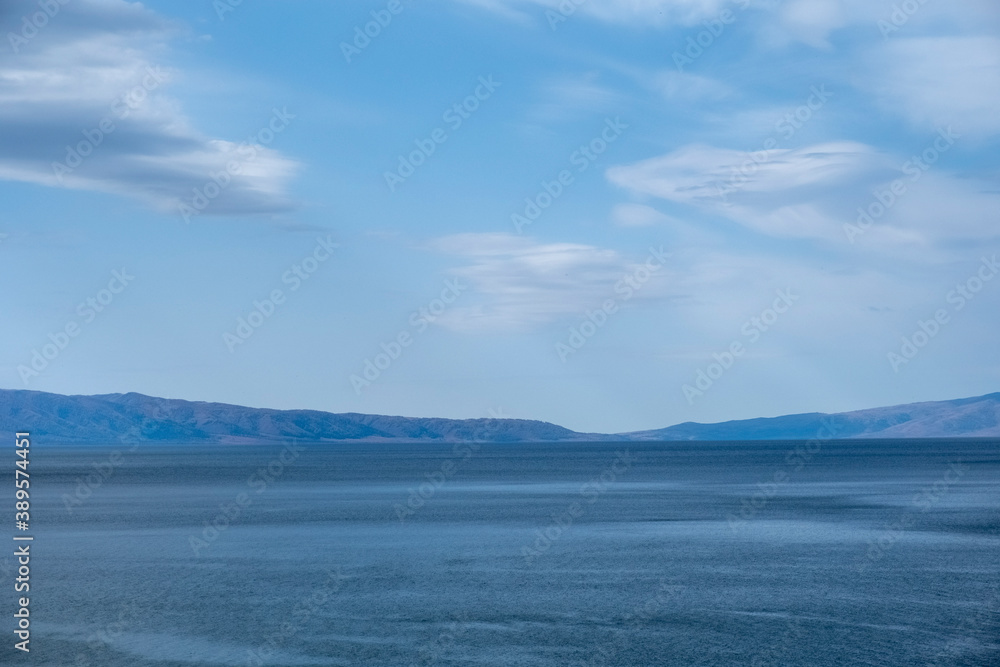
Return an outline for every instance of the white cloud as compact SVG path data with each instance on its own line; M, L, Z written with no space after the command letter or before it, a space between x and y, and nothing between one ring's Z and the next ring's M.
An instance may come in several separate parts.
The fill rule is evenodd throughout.
M979 239L995 239L1000 231L994 219L999 199L994 188L974 180L958 177L945 169L947 153L941 153L925 172L906 157L891 156L857 142L837 142L796 149L778 149L757 154L758 162L745 152L698 145L684 147L666 155L625 166L611 167L607 172L607 179L633 193L685 204L706 213L723 217L772 237L820 239L841 244L848 240L844 225L858 220L858 209L877 204L876 193L892 203L874 219L875 224L865 232L863 248L892 253L907 248L936 248L939 252L947 244ZM904 187L898 196L890 194L889 187L896 180ZM927 146L931 148L937 136L929 136Z
M640 23L658 25L677 23L684 25L694 25L702 20L717 16L722 10L746 3L736 3L731 0L589 0L585 5L585 11L602 20L614 22Z
M587 0L581 3L568 0L457 0L463 3L478 6L507 16L522 19L535 15L539 21L548 22L543 12L550 11L559 12L559 7L569 5L576 8L570 18L577 12L605 22L647 26L681 25L690 26L716 16L725 9L738 9L750 0L653 0Z
M627 259L617 251L573 243L540 243L524 237L505 234L469 233L440 238L432 244L433 249L465 258L470 264L453 269L451 274L470 284L478 303L466 305L468 297L463 297L463 304L452 307L439 319L439 323L454 330L482 332L524 330L568 317L579 317L586 309L598 307L604 300L615 297L614 286L646 258ZM665 269L658 272L633 300L663 297L662 282L669 271Z
M873 2L869 0L780 0L763 5L755 1L755 8L774 10L773 19L760 23L759 28L765 42L775 47L785 47L791 42L800 42L819 49L831 50L830 36L839 30L856 27L868 38L881 41L944 34L956 30L963 34L980 31L986 34L995 33L1000 24L1000 13L994 0L963 0L959 2Z
M734 95L735 91L732 87L715 79L689 73L672 70L663 70L648 77L649 86L671 101L721 100Z
M916 127L933 128L952 125L961 133L988 135L1000 132L1000 38L993 36L963 36L959 37L943 37L895 38L875 52L878 56L871 58L864 82L884 107L906 118Z
M677 244L664 248L669 255L667 265L625 306L639 306L663 327L663 341L658 349L676 351L680 340L703 357L741 337L740 325L774 301L777 290L789 290L797 299L793 312L783 319L776 337L785 343L792 341L809 348L828 345L830 331L840 331L841 340L860 345L869 337L868 328L902 316L895 309L917 307L950 279L947 267L907 276L850 261L817 262L810 258L744 248L728 243L702 243ZM436 323L461 333L508 333L561 328L599 306L605 299L616 297L613 285L645 258L634 255L632 263L617 251L580 244L545 243L507 234L465 234L441 238L433 244L436 249L465 258L469 263L450 272L470 288ZM844 321L865 323L861 329L844 331ZM647 338L642 332L634 332L639 339Z
M797 39L813 47L826 49L831 48L828 39L830 32L848 25L848 16L844 3L839 0L793 0L782 6L779 12L779 19L785 29Z
M532 0L455 0L458 2L492 12L496 14L519 23L527 24L531 24L531 17L516 7Z
M632 192L690 205L708 212L724 216L765 234L784 237L833 237L841 233L839 223L844 220L831 210L840 198L840 193L846 186L858 190L887 168L887 159L868 146L852 142L837 142L798 149L779 149L758 153L756 162L747 152L697 145L687 146L666 155L626 166L608 168L607 177L611 182Z
M191 201L195 189L204 187L213 173L224 172L227 162L235 160L241 168L203 212L210 214L262 213L284 210L291 206L284 189L298 166L269 147L239 150L236 142L208 137L197 131L165 91L177 73L156 63L180 29L139 4L113 0L77 0L64 6L38 34L0 65L0 120L5 130L0 138L0 178L53 186L108 192L137 198L166 211L177 211L179 203ZM270 121L270 113L261 119L261 129ZM37 6L23 2L25 12Z
M591 72L579 76L563 77L545 82L542 86L542 100L532 110L531 116L541 122L563 121L572 118L610 110L621 101L621 95L599 82L597 73Z
M930 2L918 5L916 13L899 12L901 2L873 2L869 0L453 0L459 3L478 7L524 24L548 25L547 12L559 13L559 7L575 7L575 11L563 13L569 20L580 14L608 23L642 27L666 28L676 26L696 28L704 21L717 18L727 9L737 15L753 10L763 18L753 25L765 42L775 47L785 47L791 42L800 42L819 49L830 50L830 36L836 31L856 26L880 37L879 21L892 23L893 16L904 21L888 34L894 39L898 36L921 36L941 34L941 30L978 31L993 35L1000 26L1000 15L995 0L964 0L952 3Z
M672 218L647 205L631 203L615 205L611 213L612 223L622 227L642 227L671 222Z
M986 240L1000 240L1000 224L995 213L1000 209L1000 191L995 183L991 184L972 178L961 178L938 166L925 173L915 182L911 176L900 178L906 189L889 212L873 226L864 239L867 246L878 245L880 235L884 234L889 238L908 238L913 245L942 248L950 244L960 248Z

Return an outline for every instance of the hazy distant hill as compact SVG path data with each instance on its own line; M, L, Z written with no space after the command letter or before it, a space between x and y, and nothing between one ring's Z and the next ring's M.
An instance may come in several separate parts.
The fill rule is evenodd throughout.
M289 439L322 440L394 439L459 441L474 440L505 442L592 439L564 428L544 422L512 419L475 419L463 420L397 417L348 413L337 414L318 411L258 409L226 404L155 398L136 393L87 396L71 396L23 390L0 390L0 428L7 431L30 429L33 434L51 441L72 442L169 441L232 443Z
M260 409L224 404L156 398L134 393L87 396L69 396L25 390L0 390L0 429L7 432L28 429L37 437L52 442L171 442L242 443L291 439L322 441L360 440L461 441L475 440L495 442L593 440L752 440L827 437L823 424L831 425L836 438L1000 437L1000 392L974 398L886 407L830 415L815 413L707 424L685 423L662 429L613 435L578 433L547 422L512 419L468 419L413 418L303 410Z
M657 430L630 433L628 438L636 440L730 440L807 439L826 436L831 431L839 438L1000 437L1000 393L993 393L980 397L932 402L917 403L832 414L812 413L733 421L714 424L685 423Z

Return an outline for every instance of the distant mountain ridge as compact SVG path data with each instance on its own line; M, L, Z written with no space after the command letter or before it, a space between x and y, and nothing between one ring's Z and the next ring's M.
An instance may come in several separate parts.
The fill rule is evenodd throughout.
M834 438L897 438L1000 437L1000 393L992 393L983 396L952 400L916 403L831 414L811 413L723 422L714 424L684 423L662 429L627 434L630 440L755 440L828 438L831 432Z
M226 404L157 398L135 393L86 396L71 396L33 391L0 389L0 429L11 432L29 429L37 438L57 443L142 442L237 443L270 442L291 439L307 441L480 441L495 442L749 440L857 438L1000 437L1000 392L966 399L918 403L832 414L812 413L704 424L689 422L661 429L615 434L578 433L548 422L504 418L470 419L416 418L300 410L261 409Z

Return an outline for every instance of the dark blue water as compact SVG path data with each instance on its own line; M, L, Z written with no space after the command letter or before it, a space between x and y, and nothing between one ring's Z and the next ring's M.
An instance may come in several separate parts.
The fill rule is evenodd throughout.
M256 665L1000 665L1000 445L994 441L813 443L474 445L312 445L302 447L61 448L33 445L32 653L16 656L8 619L0 655L2 664L105 666ZM4 581L13 560L0 558Z

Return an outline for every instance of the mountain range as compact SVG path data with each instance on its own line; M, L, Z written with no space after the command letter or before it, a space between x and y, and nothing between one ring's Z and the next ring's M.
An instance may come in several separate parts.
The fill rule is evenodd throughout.
M1000 393L962 399L917 403L831 414L811 413L708 424L689 422L654 430L612 434L580 433L543 421L501 418L471 419L416 418L303 410L280 410L152 397L136 393L72 396L33 391L0 389L0 429L8 432L29 431L38 439L54 443L171 442L238 444L287 440L318 441L484 441L488 442L780 440L784 439L1000 437Z

